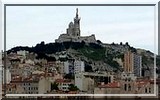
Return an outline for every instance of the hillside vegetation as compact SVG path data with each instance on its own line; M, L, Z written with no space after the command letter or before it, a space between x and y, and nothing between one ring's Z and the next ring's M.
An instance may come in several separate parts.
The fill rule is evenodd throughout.
M75 50L76 52L80 53L81 56L85 57L90 60L96 61L100 61L106 63L108 65L117 69L120 69L121 67L117 61L113 60L115 58L122 59L120 60L124 61L124 52L118 51L116 49L112 48L107 48L103 47L99 44L92 43L86 44L86 43L82 41L83 42L72 42L54 43L50 43L46 44L43 42L42 42L38 44L34 47L23 47L21 46L15 47L7 51L8 54L12 52L16 52L20 50L24 50L38 54L37 59L42 59L42 58L46 59L50 61L55 61L57 60L53 57L48 56L48 54L54 54L58 52L65 51L71 49ZM148 53L149 55L146 55L146 53L142 53L142 66L150 66L150 63L153 63L153 57L149 56L153 53ZM137 50L135 48L131 47L128 45L130 50L133 52L136 52ZM157 57L157 64L159 67L160 63L160 57ZM111 47L117 47L120 45L112 44L111 43ZM76 56L75 54L74 58ZM122 46L121 44L120 46ZM79 56L78 54L77 56ZM88 70L90 70L89 68Z

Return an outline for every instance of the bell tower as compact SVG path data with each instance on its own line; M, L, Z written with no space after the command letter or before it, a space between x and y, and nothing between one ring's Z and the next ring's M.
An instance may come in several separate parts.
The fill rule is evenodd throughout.
M78 7L76 10L76 17L74 19L74 36L80 36L80 18L78 16Z

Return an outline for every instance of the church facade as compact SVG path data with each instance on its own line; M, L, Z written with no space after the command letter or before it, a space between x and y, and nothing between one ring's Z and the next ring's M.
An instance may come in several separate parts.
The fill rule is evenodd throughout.
M74 23L72 22L70 22L67 29L66 28L66 33L65 34L61 34L58 39L55 40L56 43L69 42L69 41L76 42L80 42L84 41L86 43L97 43L96 40L95 35L93 34L90 36L81 36L80 27L80 19L78 15L78 7L76 10L76 17L74 19Z

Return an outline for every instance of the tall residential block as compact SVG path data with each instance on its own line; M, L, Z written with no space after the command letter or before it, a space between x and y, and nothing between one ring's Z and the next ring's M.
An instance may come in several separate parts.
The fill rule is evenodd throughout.
M141 76L142 62L142 57L140 55L130 52L132 51L127 51L124 55L124 64L123 69L124 67L124 72L129 73L134 73L135 76L140 77Z

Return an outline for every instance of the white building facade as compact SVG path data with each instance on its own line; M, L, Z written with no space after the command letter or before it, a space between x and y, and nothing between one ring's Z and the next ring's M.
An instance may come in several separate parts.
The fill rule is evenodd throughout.
M3 85L5 83L9 84L7 83L10 83L11 79L11 71L10 73L9 69L4 70L4 69L3 67L2 73Z
M133 61L134 59L133 63L134 61L133 65L134 63L134 72L135 76L140 77L142 76L142 56L134 54L133 58L134 57Z
M74 63L74 73L77 74L75 73L80 73L86 71L84 70L85 64L84 66L84 61L80 61L76 60Z

